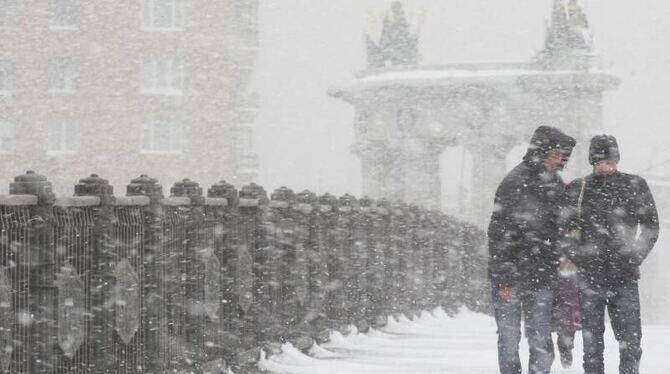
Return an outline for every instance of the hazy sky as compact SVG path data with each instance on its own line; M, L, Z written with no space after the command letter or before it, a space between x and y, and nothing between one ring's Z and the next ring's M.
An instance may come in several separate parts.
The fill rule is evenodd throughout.
M365 66L363 33L367 26L366 20L370 10L377 11L389 2L377 0L260 0L261 43L255 85L261 96L261 111L255 131L255 146L261 158L260 182L272 189L285 184L295 189L308 188L321 192L360 194L360 164L349 150L353 140L353 111L351 106L327 96L328 88L345 84ZM666 105L667 91L670 86L670 51L670 3L666 0L647 0L643 2L624 0L582 0L595 36L596 49L604 66L622 78L622 86L605 98L605 124L607 131L618 137L622 151L622 169L632 171L646 170L653 157L657 162L670 160L670 131L666 129L666 118L670 118L670 106ZM542 48L546 23L551 15L552 0L406 0L410 8L426 14L421 40L420 51L424 65L474 61L527 60Z

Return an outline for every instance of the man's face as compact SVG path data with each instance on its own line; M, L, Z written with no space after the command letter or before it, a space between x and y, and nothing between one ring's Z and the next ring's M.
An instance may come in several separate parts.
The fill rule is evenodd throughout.
M597 162L593 164L594 169L594 173L599 176L608 176L614 173L617 169L617 162L610 160L602 160Z
M551 172L559 170L564 161L564 156L563 152L559 149L552 149L547 153L545 158L544 165L546 170Z

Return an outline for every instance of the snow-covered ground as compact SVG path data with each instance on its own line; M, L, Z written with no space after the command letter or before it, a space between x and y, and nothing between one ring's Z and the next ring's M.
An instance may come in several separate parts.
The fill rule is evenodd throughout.
M387 327L364 334L353 332L345 336L335 332L330 342L320 347L314 347L308 357L289 345L284 345L282 353L260 361L260 367L273 373L318 374L365 374L369 373L398 374L420 373L425 374L497 374L495 321L489 316L464 311L452 319L440 309L431 313L425 312L420 319L413 321L403 318L399 321L390 320ZM645 374L670 374L670 358L667 345L670 337L670 326L645 326L643 334L643 356L641 372ZM609 328L606 337L606 373L618 373L618 346ZM581 334L578 333L575 351L575 363L571 369L562 369L557 358L552 373L581 373ZM527 362L527 346L524 341L521 348L523 362Z

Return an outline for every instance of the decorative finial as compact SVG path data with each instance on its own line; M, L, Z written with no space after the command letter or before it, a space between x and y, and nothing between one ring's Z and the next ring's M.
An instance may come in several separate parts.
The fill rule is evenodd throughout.
M551 22L547 29L545 47L538 56L537 60L541 67L548 70L568 69L585 70L589 69L593 50L593 40L586 15L580 6L577 0L554 0Z
M368 59L368 68L375 68L402 65L413 65L419 63L418 48L418 27L413 30L407 18L402 1L396 1L391 4L390 11L386 12L381 23L381 30L377 31L378 27L373 27L371 31L366 34L366 38ZM369 22L376 25L377 22Z

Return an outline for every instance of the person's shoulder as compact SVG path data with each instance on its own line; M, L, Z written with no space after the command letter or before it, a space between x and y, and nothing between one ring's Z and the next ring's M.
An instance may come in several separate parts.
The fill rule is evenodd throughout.
M527 181L530 174L530 168L523 163L521 163L515 167L507 173L507 174L503 179L500 186L504 188L512 188L521 187L528 182Z
M589 175L582 177L577 178L571 181L571 182L567 184L567 189L572 190L577 189L581 189L583 183L589 184L588 183L592 181L592 176L590 173Z
M631 185L634 187L639 188L647 188L647 181L641 176L634 174L620 172L621 178L626 184Z
M577 178L571 181L572 182L567 183L567 187L568 189L579 188L583 182L584 180L584 178Z
M633 181L633 180L637 181L641 181L644 182L645 180L643 177L635 174L622 172L619 172L619 174L624 178Z
M522 195L528 180L528 176L523 163L510 170L500 183L497 188L495 196L496 200L504 199L505 200L514 199L518 196Z

